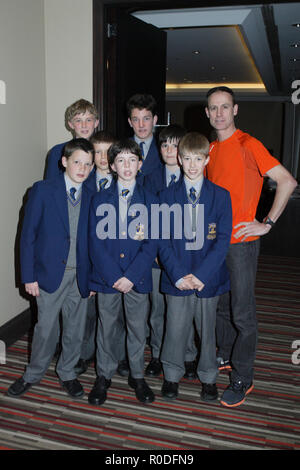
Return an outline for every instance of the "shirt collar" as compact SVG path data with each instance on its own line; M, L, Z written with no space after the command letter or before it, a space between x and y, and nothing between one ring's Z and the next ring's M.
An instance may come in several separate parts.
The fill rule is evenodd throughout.
M76 188L77 192L78 191L81 189L82 185L82 183L76 183L71 180L65 172L64 174L64 178L66 186L66 189L68 193L72 187Z
M135 181L130 187L126 188L118 181L117 184L118 188L118 192L119 196L120 196L123 189L128 189L129 191L129 196L130 198L133 194L136 183Z
M179 180L181 171L180 168L178 168L174 171L171 171L168 167L164 167L166 168L166 175L167 181L169 181L171 177L171 175L175 174L176 176L176 181L178 181Z
M202 174L202 176L201 179L194 183L190 181L185 178L184 179L185 184L187 193L189 194L190 189L193 187L195 188L197 196L198 195L199 195L201 190L204 178Z
M97 169L96 172L96 181L98 186L99 181L104 178L107 178L108 182L111 184L112 179L112 175L111 173L105 174L101 174Z

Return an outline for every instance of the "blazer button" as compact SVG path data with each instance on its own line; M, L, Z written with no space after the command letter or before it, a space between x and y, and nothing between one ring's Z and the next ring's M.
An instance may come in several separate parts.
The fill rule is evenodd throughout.
M124 258L125 256L124 252L123 254L122 252L120 255L120 258Z

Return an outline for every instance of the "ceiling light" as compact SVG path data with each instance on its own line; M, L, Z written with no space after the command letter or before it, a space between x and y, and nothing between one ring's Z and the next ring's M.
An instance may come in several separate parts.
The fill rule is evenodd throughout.
M201 53L200 52L199 50L195 50L194 52L193 50L193 54L197 55Z
M168 90L201 89L207 89L222 85L222 81L221 83L194 83L190 84L191 83L184 83L175 83L177 84L167 83L166 85L166 89ZM260 83L228 83L227 85L231 88L240 90L247 89L252 89L265 91L265 87L264 84Z
M296 43L292 44L289 46L292 47L296 48L300 47L300 44Z
M291 62L295 62L300 61L300 58L291 58L290 60Z
M291 26L295 27L300 28L300 23L291 24L293 25Z

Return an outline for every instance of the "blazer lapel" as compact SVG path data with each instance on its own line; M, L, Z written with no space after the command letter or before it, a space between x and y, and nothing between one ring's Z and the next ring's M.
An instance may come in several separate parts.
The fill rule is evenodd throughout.
M65 183L63 174L56 180L58 184L55 184L54 193L54 199L56 203L57 211L61 218L67 232L69 235L69 219L67 201L67 195Z

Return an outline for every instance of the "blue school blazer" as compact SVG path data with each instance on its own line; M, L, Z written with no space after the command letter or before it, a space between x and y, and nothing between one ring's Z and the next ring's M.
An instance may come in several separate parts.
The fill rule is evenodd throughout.
M54 178L62 174L63 174L63 170L60 161L61 163L61 159L63 152L63 150L65 146L68 142L64 142L56 145L50 150L47 160L47 165L46 169L45 178L46 179Z
M149 150L141 168L137 176L137 180L140 184L144 184L143 183L145 176L151 174L154 170L158 168L162 168L163 166L157 146L155 139L155 137L153 137Z
M34 184L30 192L28 201L26 205L21 237L21 278L23 283L38 282L40 287L47 292L52 293L56 291L60 285L63 277L70 248L70 239L67 195L64 176L60 175L56 178L38 182ZM82 297L89 297L88 281L90 268L88 253L88 218L89 208L93 193L82 184L82 194L80 214L77 235L77 274L78 286Z
M140 293L149 293L152 289L152 264L157 254L158 246L158 240L150 240L151 228L150 216L151 212L151 204L158 204L158 199L137 183L130 203L129 214L133 212L127 219L126 231L130 225L135 233L135 237L124 236L123 230L119 227L119 199L117 182L113 181L109 188L94 195L90 208L89 225L89 251L92 267L90 289L97 292L114 293L118 291L112 287L117 280L124 276L128 278L134 285L133 289ZM110 221L110 228L115 229L115 233L104 239L100 239L97 234L97 230L101 224L103 229L108 214L104 205L114 208L116 218ZM143 204L148 210L148 223L149 239L143 236L147 227L139 225L139 212L134 213L132 207L136 204Z
M229 247L232 228L232 218L231 201L229 192L204 178L199 202L204 209L204 221L203 232L204 240L202 248L193 250L187 249L186 243L192 241L185 238L184 227L183 207L188 201L184 179L176 183L160 193L160 204L165 203L171 206L176 203L182 207L182 217L179 221L182 225L182 239L174 239L174 232L173 217L171 217L171 233L170 240L160 240L159 247L159 256L164 268L162 272L161 288L162 292L177 296L189 295L195 291L188 290L182 291L175 287L176 281L188 274L192 273L206 285L200 292L195 290L196 295L200 297L214 297L226 292L230 289L229 276L225 261L226 255Z
M163 163L163 166L155 168L152 172L144 177L144 180L143 185L148 191L152 192L157 195L161 191L167 188L166 181L166 167ZM181 171L179 181L183 178L183 175Z
M90 173L88 177L83 184L89 188L93 193L97 192L96 177L96 167L94 164L94 167Z

